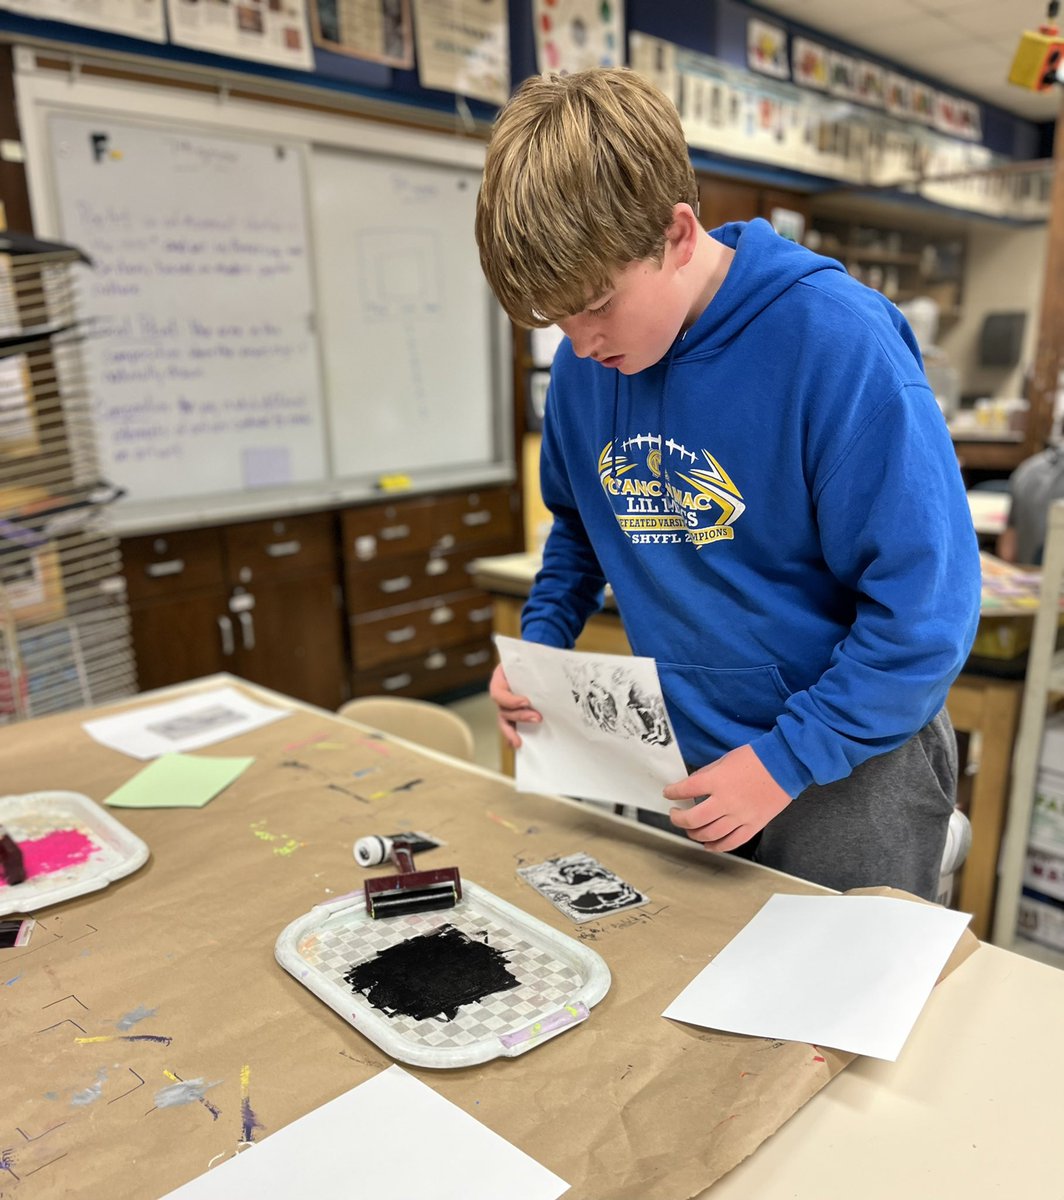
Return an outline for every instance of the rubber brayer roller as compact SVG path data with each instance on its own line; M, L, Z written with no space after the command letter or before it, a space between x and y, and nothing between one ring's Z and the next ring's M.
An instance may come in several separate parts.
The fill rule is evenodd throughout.
M398 874L375 877L366 881L364 890L367 913L375 919L454 907L461 898L461 881L457 866L423 871L414 870L413 850L423 848L426 843L416 838L373 836L358 839L354 847L354 856L361 866L369 867L391 860L398 868Z

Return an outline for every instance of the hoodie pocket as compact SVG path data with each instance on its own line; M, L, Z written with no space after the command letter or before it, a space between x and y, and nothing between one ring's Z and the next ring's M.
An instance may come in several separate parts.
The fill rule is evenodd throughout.
M770 730L781 713L790 694L775 664L736 669L719 669L658 661L657 666L668 710L682 747L708 741L716 750L723 751L744 744L757 734Z

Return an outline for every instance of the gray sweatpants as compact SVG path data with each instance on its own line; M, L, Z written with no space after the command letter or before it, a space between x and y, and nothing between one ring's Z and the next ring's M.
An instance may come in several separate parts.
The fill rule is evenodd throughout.
M810 786L764 828L753 856L754 861L841 891L857 887L892 886L929 899L936 894L948 823L955 803L958 762L956 738L945 708L930 723L899 748L860 764L849 776L832 784Z
M900 747L860 764L848 777L830 784L810 786L764 828L759 837L738 850L739 855L804 879L842 891L859 887L890 886L930 899L936 894L948 823L955 803L958 759L955 735L945 708L929 724ZM686 835L657 814L641 811L639 820Z

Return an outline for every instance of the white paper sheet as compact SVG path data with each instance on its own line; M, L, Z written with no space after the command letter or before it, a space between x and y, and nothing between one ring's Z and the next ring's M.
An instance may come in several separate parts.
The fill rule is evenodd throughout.
M544 720L520 725L522 744L516 755L516 782L519 790L560 794L627 805L667 813L678 804L662 799L662 789L687 774L665 707L654 659L567 651L498 635L495 640L508 682L515 693L528 696Z
M898 898L870 896L800 896L776 894L661 1015L706 1027L769 1038L807 1042L892 1061L896 1060L943 967L971 918L969 914Z
M294 1195L319 1200L350 1200L354 1197L414 1197L425 1200L555 1200L570 1188L565 1182L398 1066L391 1067L167 1195L163 1200L290 1200Z
M289 711L258 703L231 688L221 688L171 702L147 706L112 716L83 723L83 727L98 743L145 761L166 753L184 752L208 746L253 730L289 715Z

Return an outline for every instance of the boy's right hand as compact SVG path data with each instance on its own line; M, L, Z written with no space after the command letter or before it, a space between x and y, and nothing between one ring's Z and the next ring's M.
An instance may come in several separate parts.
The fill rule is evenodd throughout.
M499 726L506 741L515 750L521 746L521 739L516 727L519 722L530 722L537 723L542 721L542 715L531 706L531 702L528 697L516 695L511 690L501 664L499 664L493 673L489 686L489 695L498 707L498 716Z

